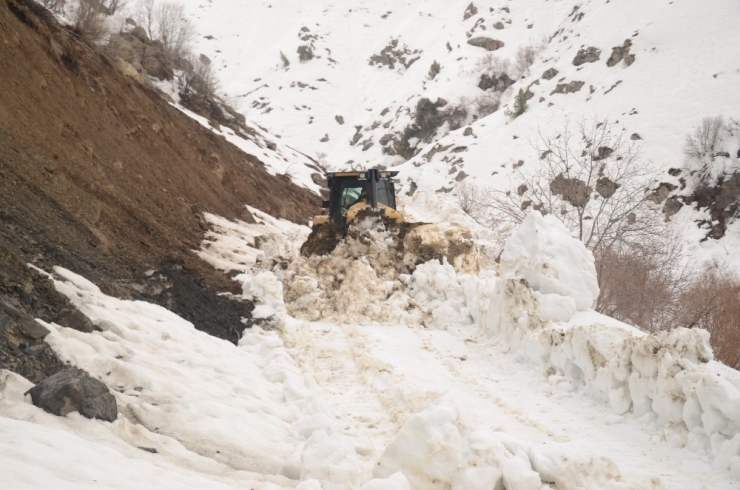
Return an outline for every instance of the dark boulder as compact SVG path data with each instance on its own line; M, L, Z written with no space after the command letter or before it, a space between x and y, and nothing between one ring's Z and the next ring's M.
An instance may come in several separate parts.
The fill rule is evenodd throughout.
M499 40L494 39L485 37L474 37L476 38L469 39L467 43L472 46L484 48L488 51L495 51L505 46L504 42Z
M546 80L549 80L553 78L558 74L558 70L554 68L550 68L542 74L542 78Z
M58 315L56 321L59 325L77 330L83 332L88 333L92 332L94 327L92 322L82 313L78 310L74 309L63 309Z
M578 66L587 63L592 63L598 61L600 57L601 50L595 47L587 47L589 48L579 50L573 61L573 65Z
M116 400L106 385L100 381L89 376L85 371L75 368L70 368L50 376L28 391L32 398L33 404L54 415L63 416L71 412L76 411L88 418L96 418L111 422L117 419L117 405Z
M478 86L482 90L486 91L492 88L497 92L503 92L516 82L505 73L503 73L498 76L494 76L492 77L486 74L481 75L481 77Z

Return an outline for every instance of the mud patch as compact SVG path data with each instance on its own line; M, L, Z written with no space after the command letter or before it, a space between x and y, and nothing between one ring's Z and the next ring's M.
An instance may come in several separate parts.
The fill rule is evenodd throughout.
M121 289L128 291L132 298L157 304L164 307L190 322L199 330L232 343L237 344L244 329L252 326L252 312L255 306L252 302L237 299L229 293L216 294L205 286L205 278L197 280L180 266L177 265L155 272L142 281L116 283L118 295L122 295Z
M313 226L311 233L300 249L300 254L305 257L326 255L331 253L347 234L349 228L345 226L340 226L330 222Z

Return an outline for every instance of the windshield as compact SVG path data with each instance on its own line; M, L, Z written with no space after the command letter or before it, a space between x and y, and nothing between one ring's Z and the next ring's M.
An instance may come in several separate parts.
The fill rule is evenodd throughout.
M346 211L346 210L360 200L361 196L365 197L363 193L364 189L363 185L358 182L348 182L343 186L340 201L340 206L343 215Z

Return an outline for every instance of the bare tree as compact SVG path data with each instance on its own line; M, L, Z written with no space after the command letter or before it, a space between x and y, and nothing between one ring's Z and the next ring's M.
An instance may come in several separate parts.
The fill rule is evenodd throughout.
M516 225L524 219L530 208L557 217L591 250L608 249L621 243L639 243L647 236L654 236L659 218L648 205L646 190L654 175L640 158L640 147L608 122L582 121L574 129L568 122L561 132L553 136L541 135L535 147L540 157L540 166L534 173L526 174L520 169L516 172L519 178L513 189L506 191L485 190L479 194L484 201L478 209L485 210L484 220L491 224Z
M108 9L108 15L114 15L118 12L124 10L128 4L128 0L104 0L100 3Z
M733 272L714 266L703 272L681 295L679 304L677 325L693 328L703 328L710 332L712 345L716 358L732 368L740 368L740 280Z
M527 74L531 65L534 64L538 51L533 45L529 44L530 45L521 46L517 51L515 61L515 68L517 73L521 76Z
M154 39L156 32L156 9L155 0L139 0L137 4L136 11L134 18L135 22L145 30L150 39Z
M63 12L65 4L66 4L66 0L40 0L41 5L50 10L54 12L59 13Z
M679 324L678 313L682 305L682 299L694 280L694 270L685 259L681 241L678 236L668 231L666 223L661 223L665 238L648 240L644 242L599 250L595 255L600 292L595 309L600 312L617 319L652 332L674 327Z
M79 0L71 13L72 29L82 37L92 42L99 41L104 35L106 31L100 8L100 4L95 0Z
M172 60L177 61L184 55L187 45L191 42L195 35L195 29L191 22L186 18L185 14L184 5L171 2L166 2L159 5L155 12L157 38L161 41L165 52Z
M699 126L692 133L687 136L685 144L684 153L687 158L693 158L699 160L705 157L708 157L713 160L715 156L721 149L722 141L727 131L725 122L722 116L704 118Z
M736 160L732 157L740 153L740 121L731 118L727 121L721 116L704 118L699 126L692 131L686 138L684 149L686 160L685 165L703 186L713 186L722 180L725 176L738 172L740 168Z

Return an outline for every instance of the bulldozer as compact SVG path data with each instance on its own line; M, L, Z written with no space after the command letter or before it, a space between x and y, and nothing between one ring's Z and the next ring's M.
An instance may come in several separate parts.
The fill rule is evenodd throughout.
M396 209L396 197L393 179L399 172L376 169L370 169L363 171L339 172L327 173L326 177L329 189L329 200L322 201L322 207L328 210L328 214L315 217L313 223L319 225L330 222L338 226L344 226L353 222L357 217L360 211L365 210L373 211L398 223L404 222L404 219Z
M342 172L330 172L325 174L329 192L329 199L322 202L322 206L328 213L314 217L312 230L308 238L299 251L303 256L325 255L330 254L352 229L367 218L383 226L394 235L400 248L399 253L408 269L412 269L416 264L435 259L448 262L459 272L474 273L479 270L477 250L470 230L458 224L432 224L408 222L397 209L396 200L395 181L398 171L374 168L370 169Z

